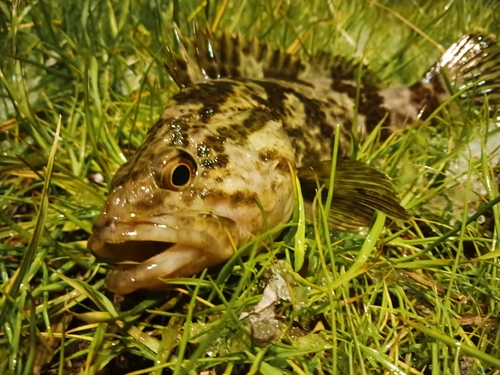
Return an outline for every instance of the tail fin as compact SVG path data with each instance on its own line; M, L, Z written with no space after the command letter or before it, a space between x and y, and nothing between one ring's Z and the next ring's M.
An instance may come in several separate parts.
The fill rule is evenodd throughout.
M449 48L438 62L424 76L423 82L432 84L436 93L441 100L461 90L460 99L471 99L478 108L484 105L486 94L488 98L489 109L492 113L500 103L500 46L496 38L479 34L470 34L464 36Z

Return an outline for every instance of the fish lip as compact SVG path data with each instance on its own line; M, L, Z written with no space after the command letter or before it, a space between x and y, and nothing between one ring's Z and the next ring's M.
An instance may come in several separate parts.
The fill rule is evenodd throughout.
M227 223L234 224L231 220L213 215L209 214L199 214L182 216L166 215L157 216L146 220L141 219L137 220L108 220L103 224L96 223L92 234L89 238L87 244L88 250L97 258L113 262L120 261L133 260L134 257L128 257L132 259L125 259L124 254L118 254L113 250L113 246L130 242L155 242L169 244L179 244L193 247L197 247L208 253L217 253L222 245L215 236L204 230L188 225L198 217L202 216L202 218L210 217L212 221L223 220Z
M238 235L235 222L229 219L210 214L198 214L182 216L166 215L158 216L144 220L106 220L102 217L95 222L93 232L88 241L88 249L97 258L113 263L127 261L138 262L134 265L119 265L107 275L106 285L109 289L118 294L127 294L139 289L157 289L166 286L159 278L191 276L206 268L228 259L233 253L232 241L238 243ZM152 242L156 244L153 249L148 249ZM159 269L168 270L162 274ZM156 267L156 270L149 270Z

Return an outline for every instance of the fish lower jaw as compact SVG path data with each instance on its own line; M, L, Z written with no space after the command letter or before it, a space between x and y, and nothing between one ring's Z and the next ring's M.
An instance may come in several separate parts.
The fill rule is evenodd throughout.
M159 290L168 288L167 279L192 276L213 265L220 263L223 260L211 257L203 249L181 244L175 244L166 250L154 256L139 264L119 264L108 274L105 283L108 289L117 294L128 294L140 289Z

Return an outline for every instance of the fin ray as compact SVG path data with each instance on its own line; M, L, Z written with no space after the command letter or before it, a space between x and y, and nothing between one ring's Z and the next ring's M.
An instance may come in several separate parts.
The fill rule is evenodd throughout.
M165 65L172 78L181 89L196 83L212 79L229 78L244 78L255 79L270 78L297 81L304 81L308 79L328 77L336 79L356 81L360 62L341 56L334 56L320 50L307 61L303 60L298 57L260 42L255 38L250 40L244 38L241 34L231 35L225 31L221 32L217 37L213 35L208 25L202 29L194 22L193 27L194 39L189 39L183 36L179 28L174 24L175 38L179 46L179 53L176 53L167 45L167 54L168 58ZM362 84L368 84L372 85L377 81L365 65L362 77Z
M460 96L461 99L471 99L478 105L484 105L484 96L488 94L488 100L490 107L492 107L500 104L500 46L497 39L493 36L486 35L479 33L475 33L465 35L455 43L445 52L441 58L425 75L423 81L432 83L439 86L447 91L451 89L454 91L465 90Z
M378 209L393 218L406 220L411 217L406 210L401 206L397 195L388 176L367 164L359 161L338 160L335 173L333 197L328 219L329 225L332 229L352 231L357 231L370 225L374 212ZM324 161L311 166L300 168L298 174L305 200L312 202L316 196L317 182L324 187L322 191L322 199L326 200L330 181L331 161Z

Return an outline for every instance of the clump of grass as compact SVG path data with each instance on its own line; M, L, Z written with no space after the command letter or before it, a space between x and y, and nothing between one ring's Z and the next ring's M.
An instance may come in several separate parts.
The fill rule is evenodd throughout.
M178 373L199 372L267 374L312 373L498 374L500 367L500 317L498 172L486 152L465 169L462 184L471 185L475 175L487 189L486 199L472 211L447 209L466 197L451 190L456 181L444 173L477 133L482 137L482 150L499 129L488 131L488 116L473 112L458 123L443 110L436 116L437 126L412 127L380 146L373 137L359 147L358 158L375 162L394 178L405 205L419 220L393 228L384 228L384 215L378 215L368 234L329 233L324 221L324 207L318 202L318 220L312 224L296 219L284 237L272 244L267 252L257 253L256 242L246 245L252 255L240 259L243 248L227 264L190 279L173 280L174 289L167 293L145 293L119 300L102 286L108 268L86 252L86 238L106 196L107 186L115 170L139 144L176 89L163 67L164 43L172 38L172 18L185 29L190 20L208 17L213 29L224 28L259 38L305 56L319 49L364 58L387 85L411 84L460 36L479 27L499 36L499 10L495 2L455 1L417 1L401 4L389 1L200 1L184 2L94 1L70 2L44 1L0 3L0 293L0 374L59 374ZM275 318L281 334L269 342L257 342L247 320L239 320L240 313L250 312L262 297L267 282L280 273L291 296L275 304ZM264 238L281 228L273 228Z

